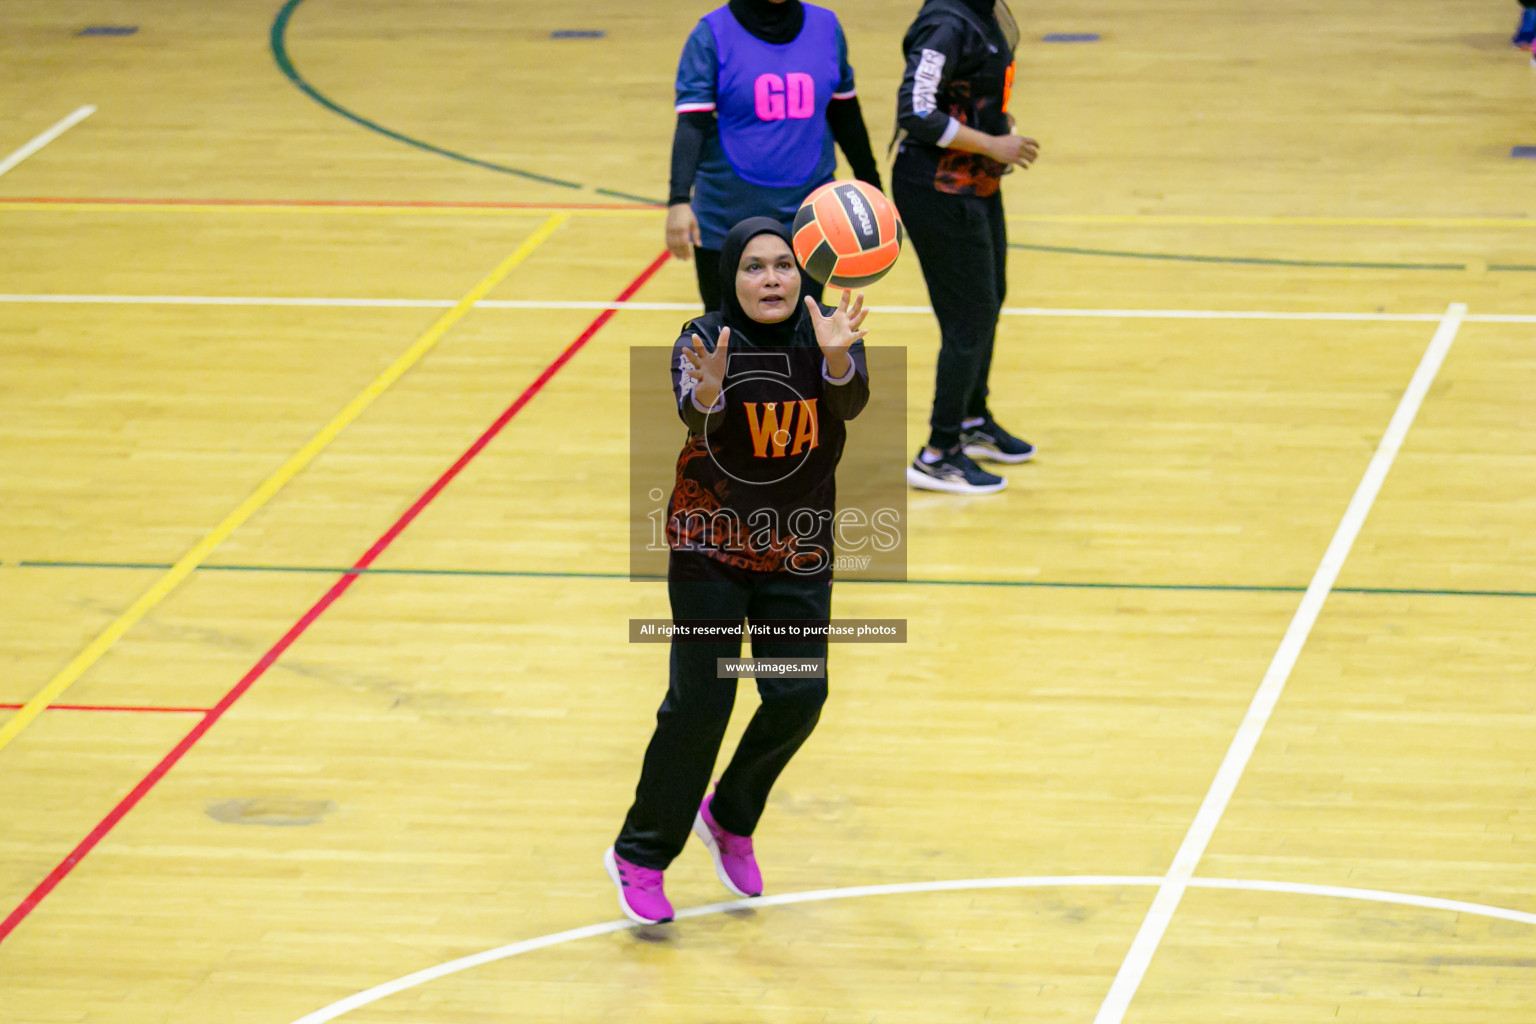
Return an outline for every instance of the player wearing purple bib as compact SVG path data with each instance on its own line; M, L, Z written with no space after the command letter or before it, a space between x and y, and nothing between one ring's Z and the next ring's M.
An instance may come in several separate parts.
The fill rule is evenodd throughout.
M858 101L842 28L832 11L796 0L732 0L704 17L689 36L680 58L676 86L677 126L673 145L667 233L667 248L679 259L695 258L700 291L706 309L717 309L723 293L717 272L720 248L731 227L750 216L769 216L789 228L801 203L814 189L833 179L836 165L834 142L845 154L857 178L882 187ZM804 294L820 299L821 285L807 277L803 283Z

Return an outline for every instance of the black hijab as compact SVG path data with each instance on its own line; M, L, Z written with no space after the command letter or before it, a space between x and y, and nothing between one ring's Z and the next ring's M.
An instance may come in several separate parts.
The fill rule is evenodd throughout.
M995 0L960 0L964 5L972 10L985 20L990 18L994 12Z
M804 8L800 0L784 0L777 2L770 0L729 0L728 8L736 19L749 33L771 44L784 44L793 41L798 35L804 23Z
M794 343L794 336L801 327L808 324L808 315L804 305L803 287L796 298L790 315L778 323L764 323L751 319L744 310L737 295L736 280L742 253L753 238L769 233L779 238L793 251L789 233L778 221L767 217L752 217L737 223L727 235L722 246L719 269L723 295L719 315L724 325L731 329L733 339L742 335L755 346L786 346Z

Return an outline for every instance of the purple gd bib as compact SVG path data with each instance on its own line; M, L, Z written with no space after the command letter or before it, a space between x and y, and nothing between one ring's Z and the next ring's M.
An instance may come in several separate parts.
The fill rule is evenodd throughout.
M710 13L704 19L714 35L718 61L716 96L719 137L726 157L739 177L754 185L780 188L801 186L808 181L822 158L827 134L826 108L841 77L835 16L829 11L806 3L804 25L795 39L785 44L769 44L747 32L725 6Z

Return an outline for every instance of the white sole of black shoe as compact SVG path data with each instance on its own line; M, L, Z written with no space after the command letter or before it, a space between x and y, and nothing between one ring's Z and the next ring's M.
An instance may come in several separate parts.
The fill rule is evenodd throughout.
M906 479L910 486L919 489L965 495L983 495L996 493L1004 489L1008 483L1005 478L995 485L973 485L962 480L957 482L939 479L921 472L909 465L906 471Z
M983 459L996 462L1010 464L1018 464L1032 460L1036 452L1034 449L1022 455L1012 455L1003 453L992 447L979 445L968 445L963 448L964 454L973 459Z

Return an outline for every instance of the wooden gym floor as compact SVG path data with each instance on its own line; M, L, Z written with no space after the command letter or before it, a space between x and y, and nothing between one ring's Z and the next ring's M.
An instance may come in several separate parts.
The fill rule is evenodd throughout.
M1012 284L993 377L994 410L1042 449L996 499L910 495L909 582L839 586L837 616L907 618L909 643L834 647L832 699L818 732L783 778L757 838L771 896L730 907L695 843L667 877L683 921L644 931L620 921L598 859L620 824L664 682L665 647L626 643L626 620L666 614L662 587L626 581L628 347L668 344L695 301L691 267L661 259L672 75L683 38L705 5L394 0L11 0L0 17L0 624L0 1022L658 1022L1530 1022L1536 1014L1536 166L1509 153L1536 140L1530 60L1508 45L1517 6L1457 0L1022 4L1018 120L1045 148L1037 168L1008 179ZM872 293L871 343L908 350L907 410L909 449L920 443L938 334L911 254ZM910 0L838 2L876 148L889 137ZM1045 43L1052 33L1099 33L1094 43Z

